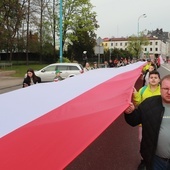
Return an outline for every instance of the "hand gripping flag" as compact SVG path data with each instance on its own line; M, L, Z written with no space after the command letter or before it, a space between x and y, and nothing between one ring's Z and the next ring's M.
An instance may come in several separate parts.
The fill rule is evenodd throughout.
M106 68L96 69L74 77L66 79L57 83L53 82L49 83L42 83L3 94L0 95L0 169L5 170L59 170L63 169L103 132L128 106L131 100L131 96L135 82L140 75L144 62L138 62L130 65L117 68Z

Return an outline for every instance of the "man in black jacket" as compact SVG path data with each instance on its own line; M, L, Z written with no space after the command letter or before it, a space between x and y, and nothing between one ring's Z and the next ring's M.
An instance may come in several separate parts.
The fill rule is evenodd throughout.
M161 95L155 96L148 98L145 100L135 109L135 108L132 102L129 107L125 110L125 118L126 122L132 126L136 126L140 124L142 124L142 138L140 150L142 156L145 162L147 170L170 170L170 75L166 75L168 76L163 77L161 81Z

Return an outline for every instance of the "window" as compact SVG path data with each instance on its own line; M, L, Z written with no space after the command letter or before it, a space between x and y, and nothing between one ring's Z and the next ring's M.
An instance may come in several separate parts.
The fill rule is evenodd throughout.
M107 43L105 43L105 46L107 46Z
M119 43L116 43L116 47L118 44Z
M79 70L77 66L69 66L69 70Z
M158 51L158 48L155 48L155 51Z
M158 42L155 42L155 45L158 45Z
M150 42L150 45L152 45L152 42Z
M122 46L122 43L120 43L120 46Z
M56 70L56 66L55 65L51 65L53 66L50 66L46 68L45 67L45 71L55 71Z
M147 51L147 48L145 48L145 51Z
M150 51L152 51L152 48L150 48Z
M125 43L125 46L127 46L127 43Z
M61 66L57 66L57 70L61 70L60 71L64 70L68 70L68 66L62 65Z
M111 43L111 46L113 46L113 43Z

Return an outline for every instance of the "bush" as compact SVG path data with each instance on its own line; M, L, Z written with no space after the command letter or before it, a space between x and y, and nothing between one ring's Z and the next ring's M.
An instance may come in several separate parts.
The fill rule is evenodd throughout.
M68 58L64 57L62 59L63 64L64 63L70 63L71 62ZM56 62L60 62L60 58L59 60Z

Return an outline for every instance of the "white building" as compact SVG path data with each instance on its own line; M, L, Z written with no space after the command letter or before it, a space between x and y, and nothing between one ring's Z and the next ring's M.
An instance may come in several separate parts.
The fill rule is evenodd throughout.
M154 58L160 55L165 59L168 56L170 56L170 41L165 42L161 40L156 37L148 37L149 41L149 45L141 47L143 48L142 54L142 58L146 58L146 56L150 56L150 58ZM111 49L118 48L116 49L121 49L125 50L127 48L128 44L128 38L105 38L104 37L103 42L104 49L110 50Z

